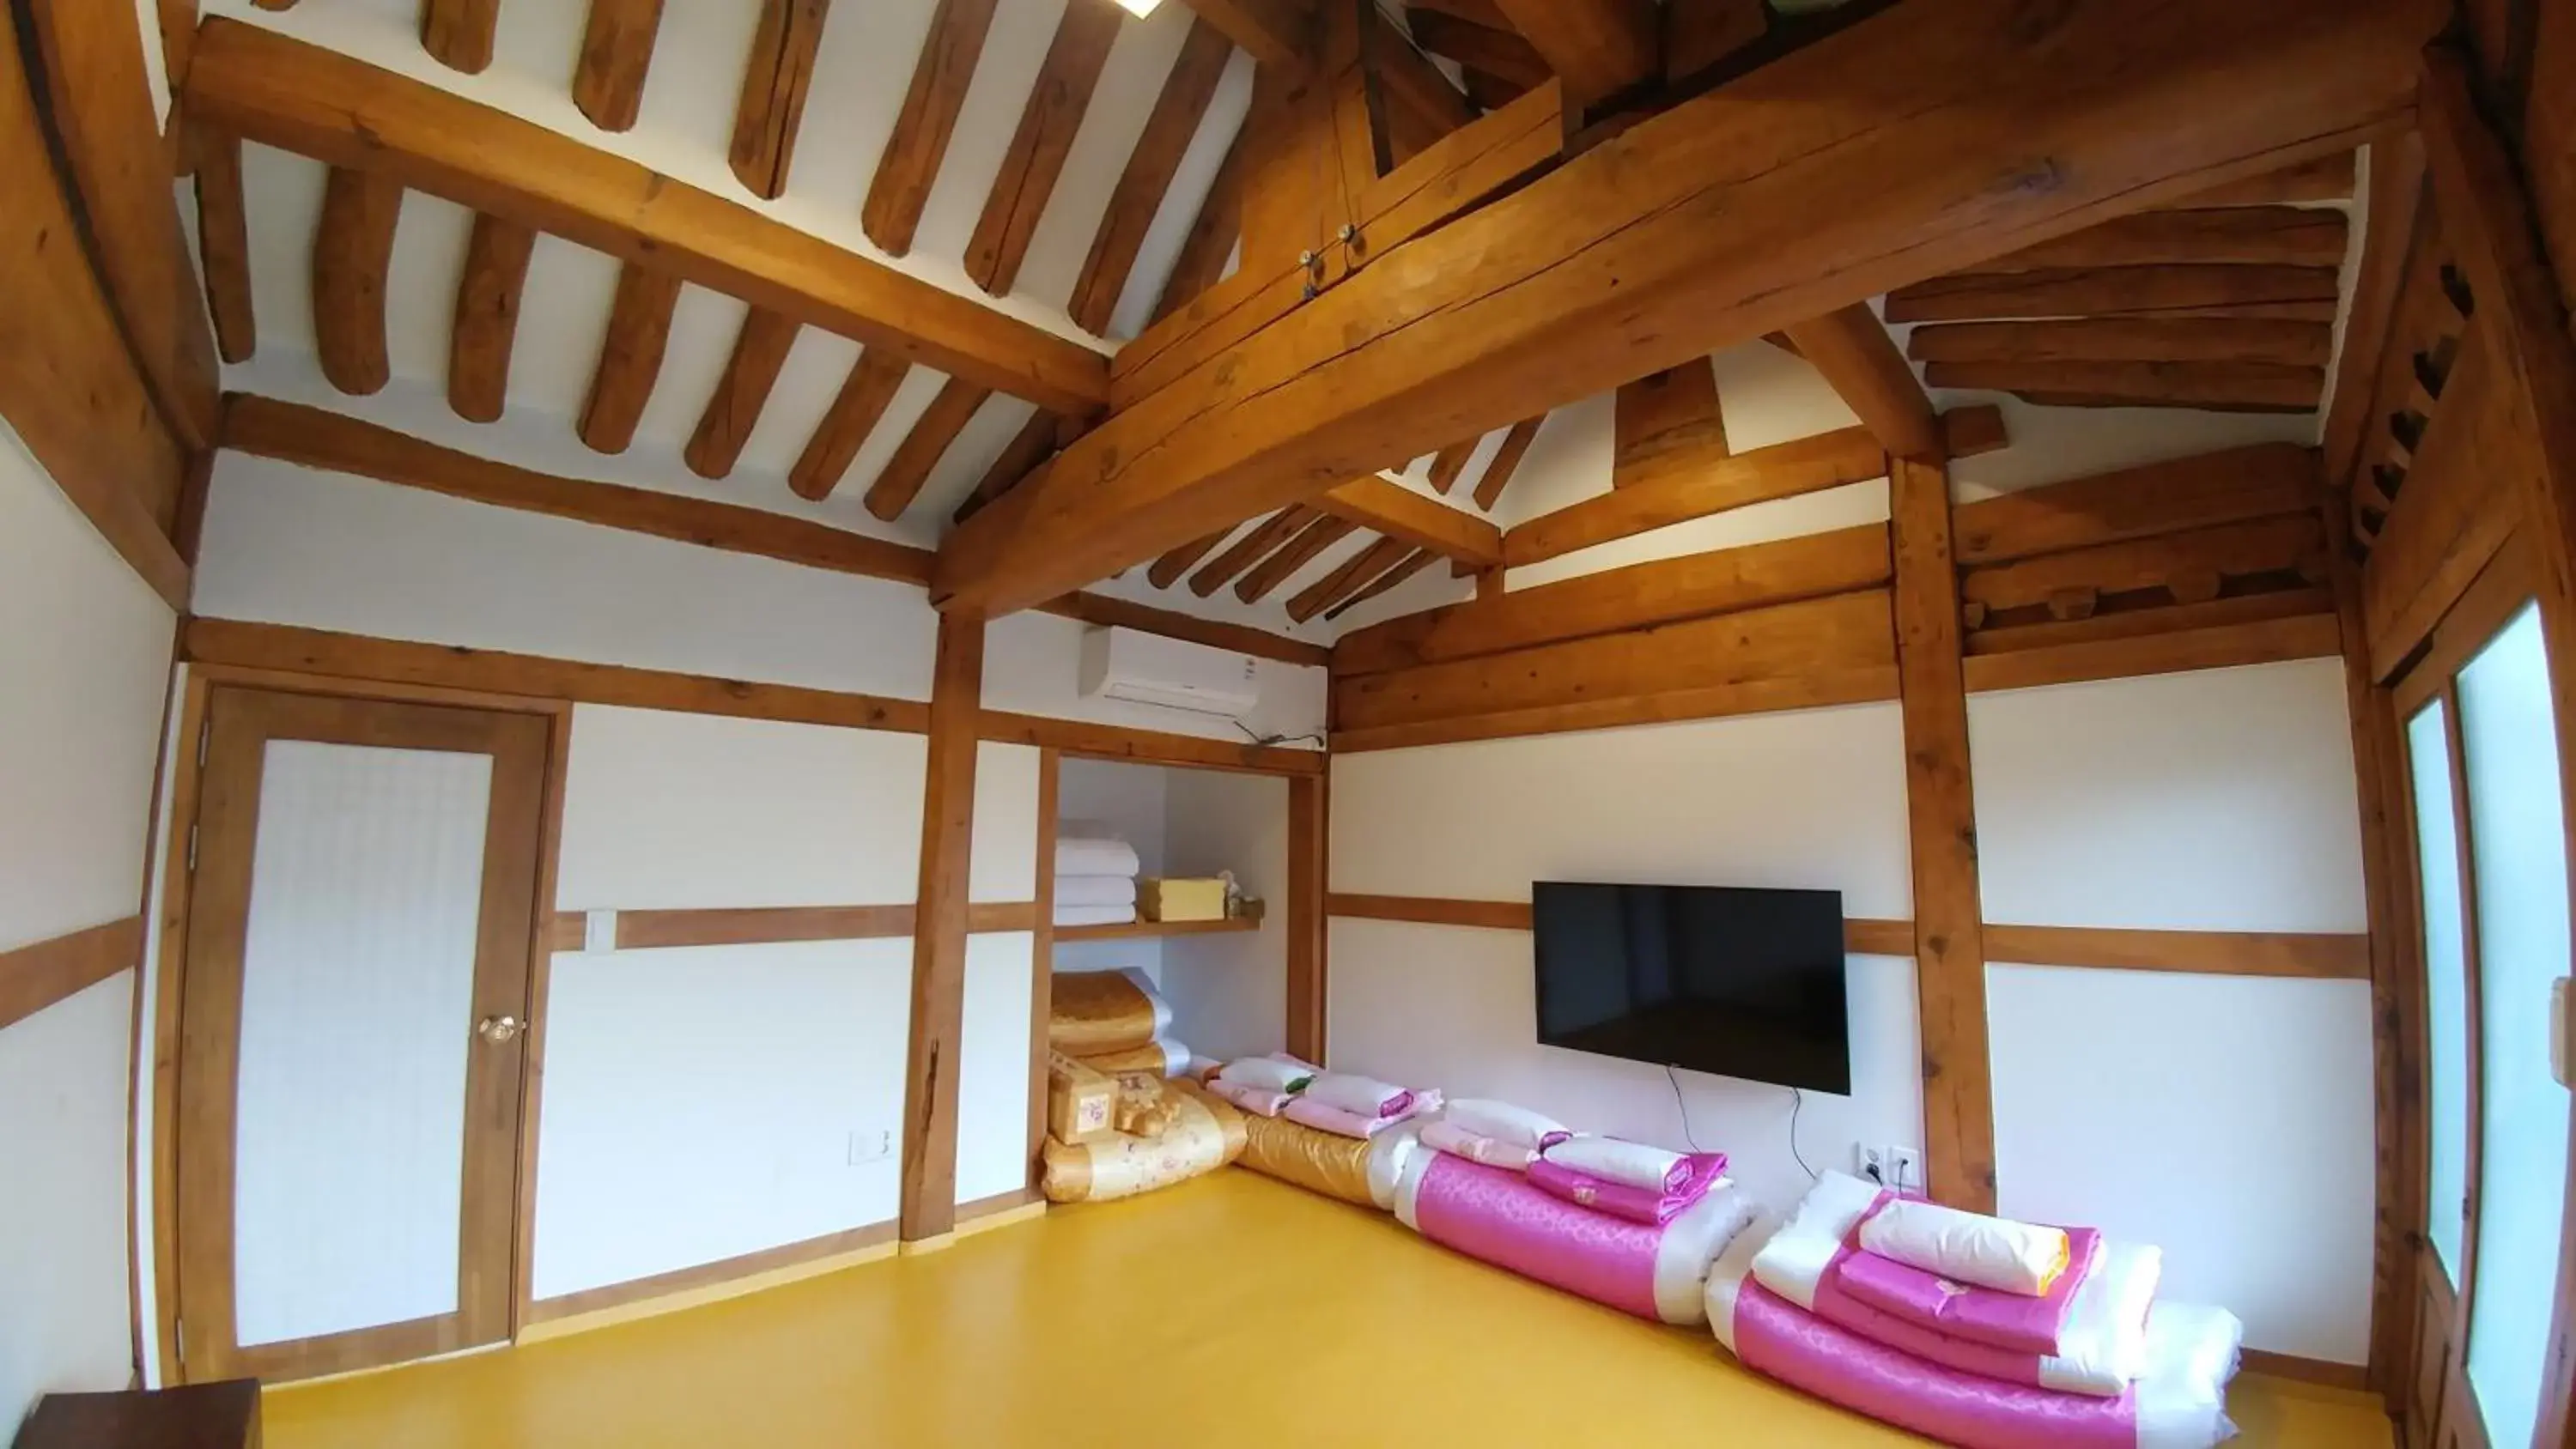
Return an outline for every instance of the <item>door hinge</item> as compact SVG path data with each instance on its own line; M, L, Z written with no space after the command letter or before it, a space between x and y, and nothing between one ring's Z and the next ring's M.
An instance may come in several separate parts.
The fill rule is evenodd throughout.
M192 875L197 869L198 855L199 827L193 822L189 828L186 855L186 871Z
M197 763L201 769L206 763L209 751L210 729L201 724L196 753Z

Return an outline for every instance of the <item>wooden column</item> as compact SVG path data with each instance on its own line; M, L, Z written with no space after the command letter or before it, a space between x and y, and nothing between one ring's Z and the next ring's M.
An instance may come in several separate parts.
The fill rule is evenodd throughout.
M1288 934L1287 953L1286 1051L1316 1065L1326 1064L1328 982L1326 936L1329 776L1297 776L1289 780L1289 868L1286 906Z
M1988 1213L1995 1209L1995 1176L1982 920L1962 657L1961 609L1953 554L1948 474L1941 464L1899 458L1891 464L1894 612L1906 756L1929 1183L1933 1198L1954 1207Z
M928 754L913 963L903 1142L900 1235L905 1242L942 1237L954 1226L958 1092L974 795L985 627L981 620L942 614L939 624L928 733Z

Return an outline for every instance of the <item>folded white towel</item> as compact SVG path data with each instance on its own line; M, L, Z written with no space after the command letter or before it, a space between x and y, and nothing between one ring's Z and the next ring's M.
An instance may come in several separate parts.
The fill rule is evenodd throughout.
M1548 1161L1578 1173L1660 1194L1668 1190L1672 1174L1681 1161L1681 1153L1602 1136L1578 1135L1544 1148L1541 1155Z
M1444 1115L1447 1121L1469 1133L1535 1151L1551 1139L1570 1135L1563 1124L1534 1111L1492 1099L1460 1099L1449 1104Z
M1053 924L1057 926L1080 926L1126 924L1134 922L1137 918L1134 905L1070 905L1059 901L1053 909Z
M1133 877L1140 872L1141 862L1137 852L1126 842L1114 839L1059 836L1056 848L1055 868L1057 876L1122 876Z
M1304 1090L1316 1074L1308 1068L1267 1057L1242 1058L1225 1066L1216 1073L1218 1080L1269 1092L1294 1093Z
M1055 883L1055 901L1058 906L1113 906L1134 907L1139 895L1134 876L1059 876Z
M1302 1094L1306 1099L1353 1113L1360 1117L1374 1119L1400 1113L1413 1094L1401 1087L1355 1074L1326 1072L1314 1077Z
M1975 1214L1912 1199L1899 1199L1861 1225L1860 1244L1865 1250L1956 1281L2029 1296L2043 1296L2069 1263L2069 1244L2065 1231Z

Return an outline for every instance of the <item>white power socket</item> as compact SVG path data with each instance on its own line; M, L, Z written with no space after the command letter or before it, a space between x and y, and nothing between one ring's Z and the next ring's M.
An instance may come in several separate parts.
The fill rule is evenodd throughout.
M1901 1145L1877 1147L1856 1143L1855 1152L1860 1176L1889 1189L1901 1192L1921 1189L1924 1184L1919 1150Z
M854 1129L848 1135L847 1166L858 1166L885 1160L894 1154L891 1129Z

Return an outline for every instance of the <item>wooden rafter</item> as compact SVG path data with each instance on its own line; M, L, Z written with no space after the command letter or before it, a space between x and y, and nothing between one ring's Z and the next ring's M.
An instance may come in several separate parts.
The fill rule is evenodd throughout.
M1660 36L1662 15L1654 0L1497 0L1498 7L1552 71L1565 82L1570 103L1580 107L1619 93L1660 73L1662 62Z
M607 131L625 131L635 124L649 70L664 0L590 0L585 29L570 88L575 103L593 123Z
M497 421L504 409L521 297L536 238L533 231L480 214L472 227L456 302L449 357L448 394L451 407L460 416L478 422Z
M1328 516L1309 521L1297 534L1244 575L1235 585L1236 598L1246 603L1256 603L1313 560L1318 555L1355 531L1357 526L1346 519Z
M313 310L318 363L327 380L344 394L365 395L379 391L389 380L384 289L404 190L398 183L364 172L334 166L328 175L312 252Z
M1124 12L1115 4L1080 3L1067 5L965 251L965 271L980 287L995 295L1008 295L1016 280L1030 242L1045 211L1119 30Z
M2331 324L2269 319L2112 319L1970 323L1916 327L1909 336L1908 352L1915 360L1940 363L2061 362L2242 361L2323 368L2331 352Z
M250 359L257 346L239 140L200 129L195 140L196 163L192 179L197 205L199 258L219 353L224 361L236 363Z
M2330 203L2349 200L2355 195L2355 154L2347 151L2337 152L2201 190L2169 203L2173 209Z
M1302 504L1280 510L1246 533L1189 578L1189 588L1200 597L1209 597L1317 517L1315 510Z
M2278 442L2241 447L2013 492L1954 509L1955 557L1962 566L1988 565L2044 554L2124 542L2160 534L2314 512L2320 500L2316 459L2307 448Z
M2149 32L2115 0L2074 0L2031 28L2013 0L1908 0L1614 135L1506 195L1388 253L1162 390L1114 413L1043 479L948 536L935 591L945 607L1004 611L1130 565L1238 517L1283 506L1400 459L1417 439L1495 428L1648 371L2149 206L2337 150L2406 112L2416 56L2438 16L2418 0L2182 0ZM2039 152L2052 158L2052 186L1995 189L1993 176ZM2301 75L2297 88L2252 79L2248 56L2263 55L2266 76ZM1769 123L1784 105L1815 124L1783 129ZM1904 124L1889 120L1902 77Z
M1520 87L1535 87L1549 80L1553 73L1539 51L1517 33L1507 29L1498 29L1418 6L1410 6L1406 17L1414 38L1423 49L1459 63L1464 67Z
M1027 421L952 515L961 522L1023 482L1055 453L1056 419L1040 411Z
M1243 220L1243 191L1248 149L1240 132L1220 165L1158 297L1152 316L1158 320L1193 300L1217 283L1240 238Z
M1431 564L1439 556L1428 550L1416 550L1347 599L1327 611L1325 617L1330 620L1395 588Z
M1887 319L1897 323L2072 316L2181 315L2205 310L2294 305L2330 314L2340 299L2340 277L2336 268L2237 265L2171 265L1993 273L1963 273L1915 284L1889 293Z
M812 500L824 499L834 490L885 411L911 367L903 360L870 348L856 360L832 403L790 470L790 487L797 495Z
M1897 457L1938 458L1944 443L1930 399L1883 325L1866 304L1856 303L1812 321L1792 325L1786 330L1803 358L1816 368L1882 446Z
M2424 153L2419 135L2393 136L2370 148L2370 200L2344 345L2345 362L2336 370L2335 389L2327 408L2322 440L2326 477L2336 486L2345 486L2353 477L2397 311L2424 196ZM2309 360L2268 357L2270 361Z
M1105 334L1130 277L1143 242L1189 146L1198 131L1232 51L1231 42L1203 20L1193 24L1113 194L1073 292L1069 310L1076 323L1093 334Z
M1177 547L1154 561L1148 572L1148 580L1154 587L1168 589L1210 552L1225 540L1234 531L1230 528L1212 533Z
M1191 9L1264 65L1302 74L1313 62L1316 43L1316 6L1313 0L1185 0Z
M1478 508L1489 511L1495 507L1545 420L1543 416L1514 423L1474 488L1473 499Z
M756 424L801 327L792 319L755 307L745 314L724 370L682 455L688 467L703 478L720 479L730 474Z
M1850 428L1706 461L1699 467L1674 471L1599 495L1516 525L1504 535L1504 561L1514 568L1716 512L1886 476L1887 451L1865 428Z
M830 0L764 0L744 74L728 156L734 175L756 195L773 199L784 192Z
M677 278L628 261L622 268L601 350L577 430L584 443L596 452L621 454L629 444L657 380L681 284Z
M2069 270L2122 266L2224 263L2338 268L2346 256L2349 225L2340 209L2276 206L2150 211L2119 218L1982 264L1982 272Z
M862 209L862 226L869 238L892 256L906 256L942 164L993 18L998 0L939 0L897 121L879 161Z
M1455 485L1482 439L1480 435L1443 448L1435 454L1426 479L1435 492L1446 497Z
M462 204L715 290L1057 410L1087 412L1107 400L1107 364L1092 350L849 252L761 214L514 116L274 32L217 17L203 24L185 95L192 113L209 124Z
M1703 357L1621 384L1614 397L1612 488L1625 488L1677 473L1691 472L1732 456L1711 359Z
M1934 387L2010 392L2032 401L2060 406L2161 406L2248 412L2309 412L2318 407L2325 381L2322 367L2245 362L2154 362L2031 361L1927 364L1925 377Z
M452 69L471 74L483 72L491 62L500 0L420 0L419 31L421 43L431 56Z
M864 503L870 513L888 522L899 518L918 495L935 467L990 393L975 384L952 378L946 382L920 418L916 421L867 492Z
M1325 576L1301 590L1288 601L1286 609L1292 620L1303 623L1346 600L1415 551L1401 540L1382 537L1352 555Z

